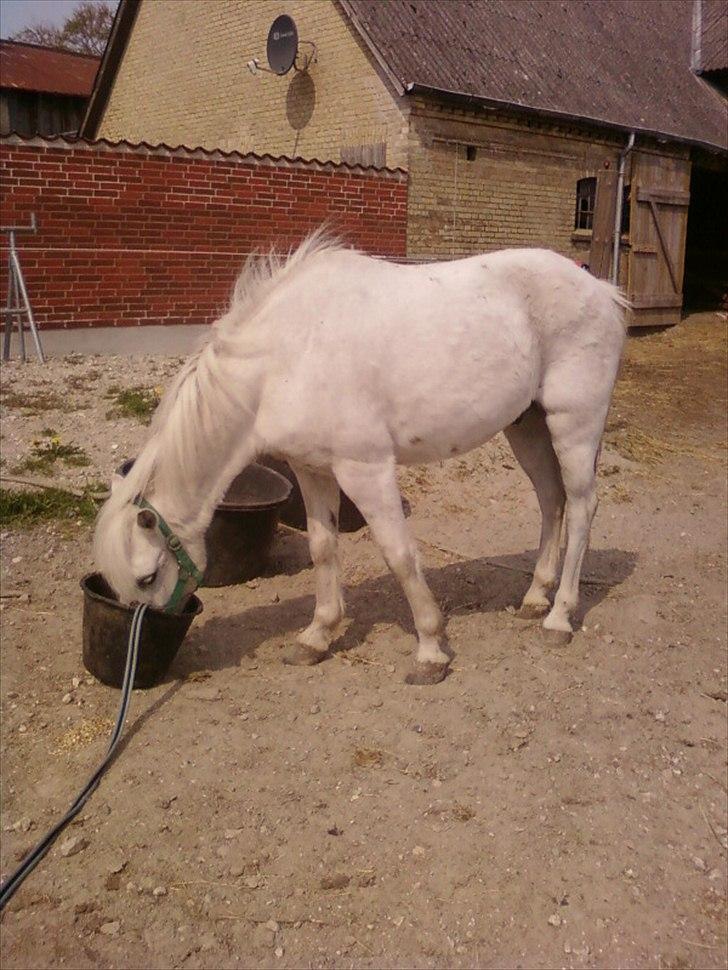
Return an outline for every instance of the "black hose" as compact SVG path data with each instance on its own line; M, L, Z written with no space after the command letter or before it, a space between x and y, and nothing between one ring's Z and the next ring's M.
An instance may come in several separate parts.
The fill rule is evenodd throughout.
M76 816L97 787L104 773L111 762L121 737L130 702L136 670L143 617L149 604L142 604L136 607L131 624L126 662L121 692L121 703L106 755L77 797L64 817L55 825L49 831L24 859L18 868L0 887L0 912L4 907L25 879L47 853L60 833Z

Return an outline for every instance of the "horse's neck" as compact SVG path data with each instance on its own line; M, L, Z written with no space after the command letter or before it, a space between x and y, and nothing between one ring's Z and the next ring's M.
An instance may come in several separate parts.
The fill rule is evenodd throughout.
M194 375L183 386L158 435L158 450L152 500L182 536L192 536L206 530L217 505L235 476L255 458L256 450L253 429L257 404L257 375L255 365L247 361L221 359L212 346L203 352Z

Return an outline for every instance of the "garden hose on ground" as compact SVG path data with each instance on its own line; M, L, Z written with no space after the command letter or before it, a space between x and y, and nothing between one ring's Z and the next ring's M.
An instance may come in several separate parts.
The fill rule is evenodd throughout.
M77 797L66 814L43 838L29 853L18 868L0 887L0 912L25 879L46 854L60 833L78 814L88 799L97 787L104 773L110 764L121 737L130 702L136 670L141 632L144 615L149 604L141 604L136 607L131 624L126 662L121 692L121 700L119 710L106 755Z

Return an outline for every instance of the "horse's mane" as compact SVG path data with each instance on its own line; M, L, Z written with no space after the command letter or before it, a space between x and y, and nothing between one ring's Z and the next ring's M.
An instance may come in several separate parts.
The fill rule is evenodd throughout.
M281 255L274 247L264 254L254 252L247 259L234 285L229 311L213 324L214 332L212 339L230 337L241 325L252 319L265 303L270 295L286 280L317 256L346 250L340 240L323 226L311 234L293 251Z
M201 346L190 356L167 389L154 415L147 440L134 465L122 481L118 481L103 512L123 505L149 489L161 449L179 465L191 469L210 458L205 446L206 435L221 418L220 408L233 407L239 404L218 376L216 364L219 358L235 352L236 335L261 311L270 297L283 284L317 256L344 251L343 244L325 229L320 229L307 237L295 251L282 255L273 248L266 254L253 253L247 259L235 283L227 312L214 323Z

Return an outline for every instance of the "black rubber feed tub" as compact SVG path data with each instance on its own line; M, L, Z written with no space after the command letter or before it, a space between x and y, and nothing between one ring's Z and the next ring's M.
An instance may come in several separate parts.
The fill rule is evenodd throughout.
M216 509L206 535L208 563L203 580L202 586L217 587L241 583L261 575L267 563L281 509L288 500L291 492L291 484L284 476L273 470L257 464L252 464L236 477Z
M87 670L104 684L118 688L122 685L134 608L119 603L113 591L100 573L93 573L85 576L80 582L84 595L83 620L83 663ZM181 614L169 614L150 607L143 618L134 688L150 688L161 681L175 657L193 620L203 609L201 601L194 594L187 602Z
M307 531L307 519L305 505L301 491L294 473L290 467L285 461L265 456L260 458L260 462L267 467L280 473L290 482L292 489L289 500L281 511L280 518L285 524L302 531ZM365 526L366 522L358 508L345 493L340 492L339 532L349 533L357 531Z

